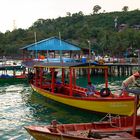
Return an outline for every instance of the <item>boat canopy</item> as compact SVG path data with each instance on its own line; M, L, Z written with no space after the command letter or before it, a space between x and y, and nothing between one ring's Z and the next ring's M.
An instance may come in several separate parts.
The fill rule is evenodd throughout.
M29 68L38 67L42 67L46 68L44 67L49 68L71 68L69 67L74 68L99 68L104 69L108 68L108 66L99 64L94 62L90 63L84 63L74 62L60 63L55 62L57 63L53 62L54 63L48 63L41 61L27 61L29 62L24 62L23 66L24 64L24 66Z

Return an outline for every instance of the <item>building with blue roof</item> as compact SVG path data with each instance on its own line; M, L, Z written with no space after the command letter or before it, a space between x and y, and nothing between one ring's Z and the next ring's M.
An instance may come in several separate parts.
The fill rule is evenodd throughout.
M81 50L78 46L66 41L62 40L57 37L50 37L52 38L45 39L40 41L26 46L21 48L23 50L34 51L38 50L36 51L48 50L52 50L57 51L55 50L70 51L79 51Z
M34 53L34 56L37 56L34 58L38 57L38 53L40 53L44 55L44 54L48 55L48 54L53 52L54 53L54 57L55 57L55 53L58 52L64 53L65 52L69 52L70 54L70 58L72 53L72 52L76 52L77 55L77 51L79 55L80 54L81 48L74 44L60 39L61 38L55 37L50 37L52 38L45 39L38 42L36 42L34 43L21 48L21 51L22 49L24 53L23 53L25 56L26 52L28 56L30 52L31 54L32 52L32 57Z

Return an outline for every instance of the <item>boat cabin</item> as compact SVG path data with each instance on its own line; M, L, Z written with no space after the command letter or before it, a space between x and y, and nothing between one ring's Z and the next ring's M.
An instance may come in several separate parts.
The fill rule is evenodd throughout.
M76 84L77 75L80 70L82 70L87 73L87 79L88 79L87 83L91 82L90 75L91 77L91 71L94 69L103 70L104 72L105 86L103 87L106 87L102 89L102 93L101 95L97 90L95 95L93 96L99 96L99 94L104 97L109 95L110 93L108 86L108 75L107 77L108 68L109 67L93 63L70 63L52 63L36 62L36 64L34 64L33 71L31 72L29 72L29 82L37 87L42 88L40 89L45 89L53 93L58 93L65 94L71 96L77 96L83 97L87 96L86 93L88 89L77 85ZM109 93L105 94L103 92L107 92ZM59 78L57 78L57 77L59 73Z

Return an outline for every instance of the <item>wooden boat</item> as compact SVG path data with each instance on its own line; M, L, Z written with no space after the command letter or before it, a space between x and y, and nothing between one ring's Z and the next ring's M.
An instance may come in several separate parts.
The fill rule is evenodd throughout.
M129 116L133 114L134 110L134 98L135 97L124 94L120 96L117 94L112 94L110 88L109 90L107 71L108 73L108 67L104 65L100 65L96 64L88 63L83 64L79 63L49 63L39 62L34 64L33 72L29 79L31 86L33 90L42 95L48 98L58 102L61 103L74 107L86 110L98 112L103 113L107 113L123 115L127 115ZM91 70L103 70L104 72L105 86L99 91L97 90L95 94L91 96L86 96L87 89L76 85L76 75L77 71L80 71L81 69L87 71L87 77L88 81L86 82L85 80L85 84L89 82L90 78ZM61 81L57 82L55 75L56 70L57 71L61 71ZM47 72L51 72L51 76L48 78L44 77L44 72ZM65 83L66 76L66 72L69 73L69 83Z
M15 82L19 82L23 81L21 82L27 81L27 76L25 75L18 75L14 76L4 75L5 76L1 75L0 79L0 83L10 83Z
M12 81L16 82L14 81L19 81L27 79L27 77L25 73L25 68L23 66L19 65L12 65L14 66L8 65L3 65L1 66L0 67L0 82L14 82Z
M140 137L140 117L137 117L137 130L136 137L135 137L131 135L132 131L133 120L133 116L129 117L121 117L109 119L108 121L104 121L88 123L69 124L57 124L57 122L56 121L52 121L51 125L41 126L26 126L25 128L29 133L32 136L37 140L80 140L89 140L93 139L94 140L98 139L111 140L138 140Z

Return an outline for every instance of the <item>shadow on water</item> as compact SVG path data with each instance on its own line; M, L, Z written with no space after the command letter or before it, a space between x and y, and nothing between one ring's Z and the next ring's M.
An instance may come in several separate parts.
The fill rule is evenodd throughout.
M95 113L82 110L65 105L48 99L40 95L35 92L32 92L32 96L31 94L30 98L26 104L28 106L32 107L33 114L32 114L35 120L40 122L43 123L49 123L54 119L55 119L60 123L74 123L85 122L89 122L96 121L103 117L103 115Z

